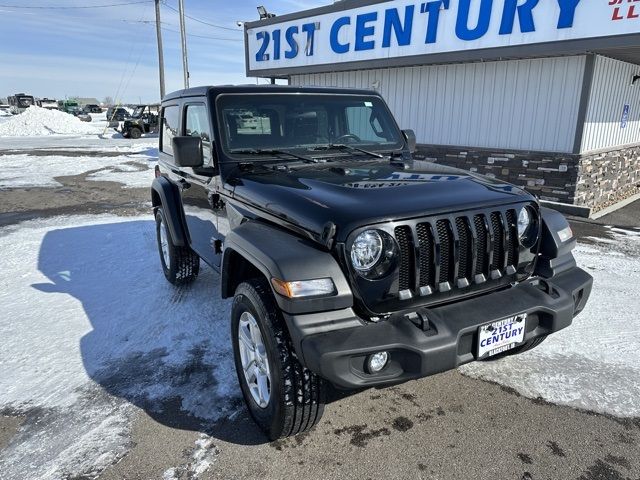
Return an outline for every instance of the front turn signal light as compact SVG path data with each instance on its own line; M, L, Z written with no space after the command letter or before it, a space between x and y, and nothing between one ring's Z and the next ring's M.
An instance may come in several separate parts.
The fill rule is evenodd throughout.
M321 296L329 296L336 293L336 289L332 279L328 278L296 281L283 281L272 277L271 282L273 287L276 292L281 295L288 298L297 298Z

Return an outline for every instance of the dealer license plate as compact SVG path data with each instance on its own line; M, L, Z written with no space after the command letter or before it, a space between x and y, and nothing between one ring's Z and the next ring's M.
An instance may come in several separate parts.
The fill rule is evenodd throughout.
M522 343L524 339L526 318L528 314L524 313L510 317L479 327L478 344L478 359L492 356L513 348Z

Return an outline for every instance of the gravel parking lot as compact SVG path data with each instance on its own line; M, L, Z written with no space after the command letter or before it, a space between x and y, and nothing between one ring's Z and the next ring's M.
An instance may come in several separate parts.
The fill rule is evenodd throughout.
M154 137L135 141L86 135L27 139L0 138L0 319L0 473L6 479L45 478L306 478L553 479L640 479L640 369L637 362L640 265L640 211L637 203L598 221L571 220L578 239L577 261L595 277L593 298L572 326L525 355L471 366L388 389L333 394L322 423L309 433L285 441L267 442L246 414L236 383L228 337L229 302L219 300L217 276L206 267L194 286L176 291L166 283L159 268L148 193L157 151Z

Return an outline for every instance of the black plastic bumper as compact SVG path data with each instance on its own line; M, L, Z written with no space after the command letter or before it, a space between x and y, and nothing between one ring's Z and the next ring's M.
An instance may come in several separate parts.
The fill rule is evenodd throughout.
M307 315L285 315L294 344L304 364L311 370L340 388L354 388L397 383L442 372L476 359L478 329L481 325L522 313L527 313L525 342L560 330L570 325L575 315L583 309L591 291L593 277L576 267L546 280L531 280L505 290L443 306L421 310L422 316L429 321L421 326L409 317L407 312L378 323L363 322L351 309ZM378 374L367 373L365 365L368 355L379 351L389 351L390 357L388 365Z

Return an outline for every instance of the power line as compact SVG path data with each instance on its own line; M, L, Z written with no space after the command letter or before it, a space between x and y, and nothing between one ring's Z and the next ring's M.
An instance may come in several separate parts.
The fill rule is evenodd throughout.
M191 16L185 13L184 16L190 19L199 23L217 28L228 30L236 32L239 32L239 30L235 28L227 27L207 22ZM170 5L165 1L163 1L163 5L172 10L175 12L179 13L178 9L175 8Z
M192 37L207 39L216 40L227 41L240 42L244 41L241 39L237 39L218 37L206 36L188 33L187 32L187 36ZM177 30L170 29L163 26L162 25L162 30L170 32L174 33L179 34L181 33Z
M16 5L12 5L0 4L0 7L8 8L23 9L83 9L104 8L138 4L149 3L154 0L136 0L138 1L133 1L118 3L95 5L73 6L34 6Z

